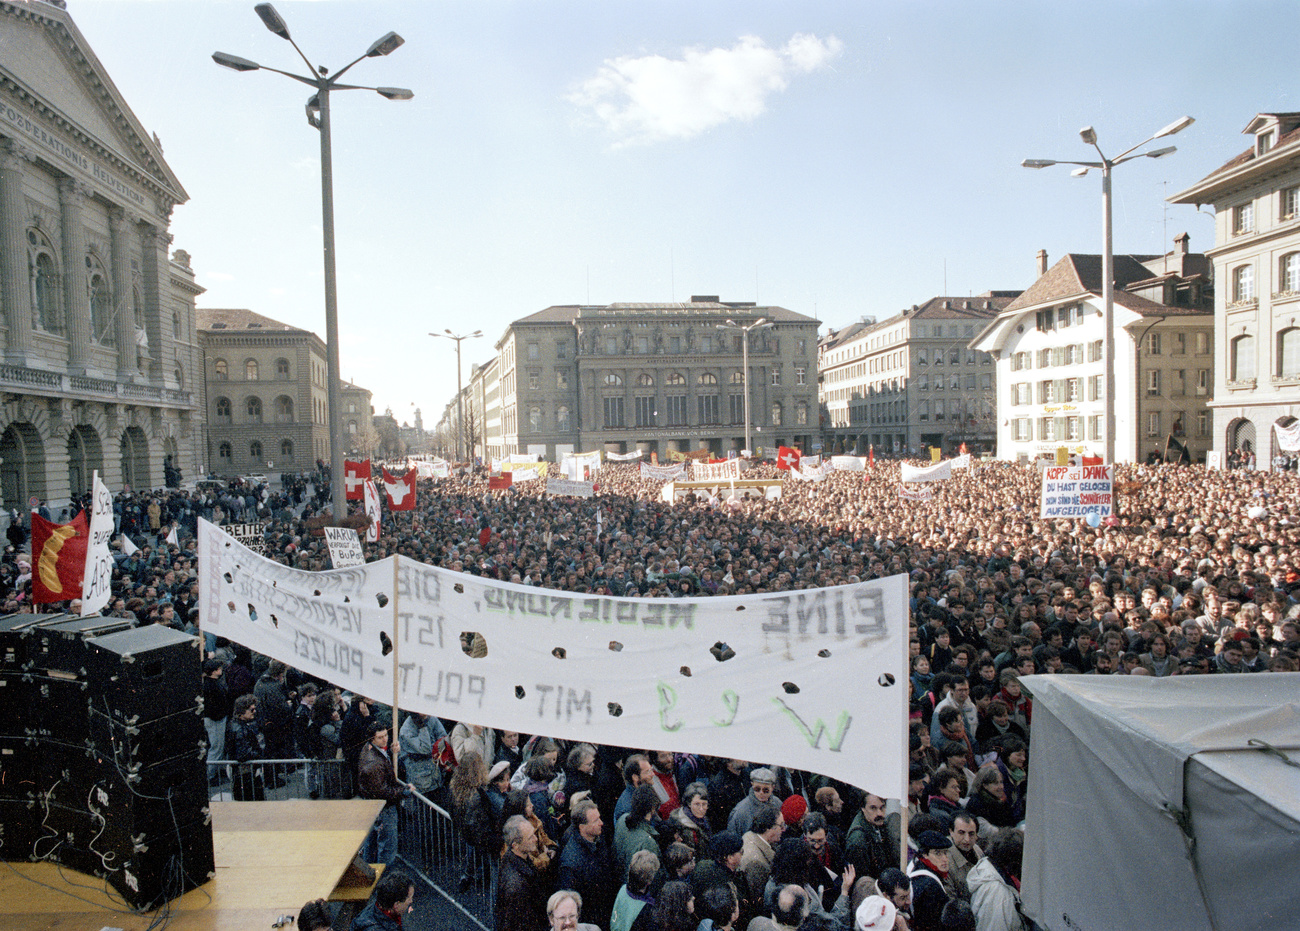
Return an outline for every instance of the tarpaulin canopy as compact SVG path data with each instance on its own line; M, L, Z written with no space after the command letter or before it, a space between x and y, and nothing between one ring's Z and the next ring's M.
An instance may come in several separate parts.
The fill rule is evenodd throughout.
M1048 929L1176 928L1180 931L1264 931L1293 923L1295 863L1300 862L1300 765L1300 739L1300 672L1163 678L1111 676L1032 676L1021 680L1034 698L1023 890L1024 911Z

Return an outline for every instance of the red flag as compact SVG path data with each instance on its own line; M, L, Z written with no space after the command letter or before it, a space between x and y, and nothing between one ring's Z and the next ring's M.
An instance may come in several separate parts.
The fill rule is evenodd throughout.
M503 473L489 476L488 484L489 490L504 490L512 487L512 473Z
M381 470L388 506L391 511L414 510L416 505L416 470L412 468L403 475L394 477L385 468Z
M1094 465L1099 465L1103 464L1103 458L1100 456L1090 456L1086 454L1082 456L1081 464L1085 466Z
M371 463L369 459L359 461L345 460L345 500L364 500L364 482L371 479Z
M966 443L963 441L959 447L959 454L964 455L968 454L969 451Z
M874 444L869 444L868 466L874 466Z
M798 469L801 457L799 450L783 446L779 446L776 464L779 469L785 470Z
M33 603L46 603L62 601L81 597L85 561L89 532L86 514L83 510L71 523L62 525L55 524L42 518L33 511L31 518L33 566L32 581Z

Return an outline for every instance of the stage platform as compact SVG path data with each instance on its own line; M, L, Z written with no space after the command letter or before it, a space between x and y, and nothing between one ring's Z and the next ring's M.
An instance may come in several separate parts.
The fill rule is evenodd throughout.
M155 912L133 914L103 880L50 863L12 862L0 866L0 929L35 931L99 931L104 928L138 931L160 926L165 911L167 931L246 931L270 929L282 915L295 916L305 901L330 897L352 864L384 802L356 799L344 801L213 802L212 807L216 876Z

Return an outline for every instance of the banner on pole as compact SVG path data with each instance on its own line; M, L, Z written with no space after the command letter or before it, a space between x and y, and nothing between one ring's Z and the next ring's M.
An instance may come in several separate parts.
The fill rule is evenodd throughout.
M640 477L650 479L664 481L672 481L685 480L687 476L687 468L685 463L680 463L673 465L654 465L644 462L640 462Z
M731 459L716 463L697 462L693 461L689 464L691 481L710 481L740 479L740 459Z
M906 463L901 463L901 481L905 483L916 483L942 481L951 479L951 475L953 464L951 459L928 467L919 467L910 465Z
M405 709L487 726L586 741L752 759L829 775L886 797L905 797L906 745L907 579L903 575L826 589L694 599L622 599L533 588L444 570L397 556L349 569L310 573L259 557L207 521L199 522L201 607L203 628L362 695L390 695L396 678L398 702ZM473 659L461 650L461 633L481 634L488 655ZM396 616L400 663L396 669L384 649Z
M351 528L327 526L323 528L333 567L337 569L350 568L365 564L364 554L360 540L355 530Z
M552 479L547 479L546 490L547 494L588 498L594 496L594 483L589 481L579 481L564 479Z
M1085 517L1092 512L1103 518L1113 511L1113 466L1109 465L1074 466L1051 466L1043 470L1042 495L1040 517Z
M114 531L113 497L95 470L93 474L91 512L83 578L81 616L85 617L95 613L107 606L111 598L111 582L114 563L110 548L110 541Z

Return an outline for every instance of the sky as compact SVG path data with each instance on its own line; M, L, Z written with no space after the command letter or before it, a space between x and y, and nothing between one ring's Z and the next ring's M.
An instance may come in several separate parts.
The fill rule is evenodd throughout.
M1091 159L1077 131L1092 124L1103 152L1112 157L1185 114L1197 122L1170 140L1177 154L1124 164L1114 171L1115 251L1160 254L1184 231L1197 252L1213 245L1213 212L1164 202L1250 145L1241 131L1255 113L1294 110L1296 8L1292 2L1059 2L824 0L276 0L294 38L313 64L340 69L391 29L407 41L389 56L362 61L344 80L413 89L415 99L398 103L361 89L331 96L342 376L372 390L376 412L434 425L456 390L456 347L428 332L485 333L463 343L464 376L489 357L511 321L555 304L682 301L698 294L783 306L838 328L866 315L883 319L931 297L1028 288L1035 276L1035 253L1101 252L1100 175L1072 178L1067 167L1025 170L1024 158ZM265 29L250 0L68 0L69 12L145 129L157 134L190 199L173 212L174 247L190 252L205 307L243 307L324 336L319 136L305 120L306 87L272 72L239 73L217 66L209 56L219 50L287 71L306 70L291 45Z

